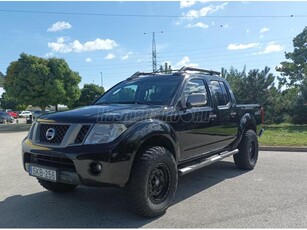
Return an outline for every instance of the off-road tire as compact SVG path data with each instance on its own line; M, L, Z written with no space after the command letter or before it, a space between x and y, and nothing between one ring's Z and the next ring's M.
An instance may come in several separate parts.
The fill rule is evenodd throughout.
M60 193L68 192L74 190L77 186L78 185L64 184L66 183L53 182L40 179L38 179L38 181L42 187L43 187L48 190L53 192Z
M244 134L240 144L239 147L239 153L238 153L233 156L234 158L235 165L240 169L247 170L252 170L255 166L257 162L258 156L258 141L256 133L252 130L247 130Z
M144 149L137 155L133 165L128 184L126 186L126 199L129 205L137 215L145 217L155 217L164 214L171 203L174 197L177 187L178 176L176 163L173 156L166 148L158 146L153 147L148 147Z

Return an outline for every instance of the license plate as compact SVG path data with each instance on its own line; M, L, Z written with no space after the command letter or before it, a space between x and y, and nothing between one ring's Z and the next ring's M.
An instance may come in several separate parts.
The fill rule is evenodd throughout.
M36 177L41 178L52 181L56 181L57 179L57 171L55 170L44 168L32 165L30 165L29 170L29 174Z

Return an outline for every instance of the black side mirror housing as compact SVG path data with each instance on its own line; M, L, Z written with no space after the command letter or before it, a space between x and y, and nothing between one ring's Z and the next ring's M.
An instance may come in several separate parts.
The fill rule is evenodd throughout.
M195 93L190 95L189 95L187 99L186 106L187 108L198 107L205 106L207 103L207 98L206 94L202 93Z

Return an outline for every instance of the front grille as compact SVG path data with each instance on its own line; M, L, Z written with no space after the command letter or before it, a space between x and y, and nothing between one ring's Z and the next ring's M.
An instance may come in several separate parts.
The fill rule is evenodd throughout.
M89 125L83 125L79 131L77 136L74 142L76 144L81 144L83 141L91 126Z
M60 157L51 156L43 155L37 155L31 154L31 158L29 163L32 163L45 166L53 167L61 170L76 171L73 161L71 159Z
M40 143L55 144L61 144L62 141L69 127L69 125L60 125L46 124L42 124L40 125L39 136L39 141ZM54 137L48 140L46 136L48 130L51 130L49 129L54 129L55 133Z

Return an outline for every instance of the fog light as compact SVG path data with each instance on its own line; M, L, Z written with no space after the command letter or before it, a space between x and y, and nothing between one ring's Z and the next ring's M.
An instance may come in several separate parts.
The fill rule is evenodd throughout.
M101 163L94 162L90 164L90 171L93 175L97 175L101 173L103 169L103 167Z

